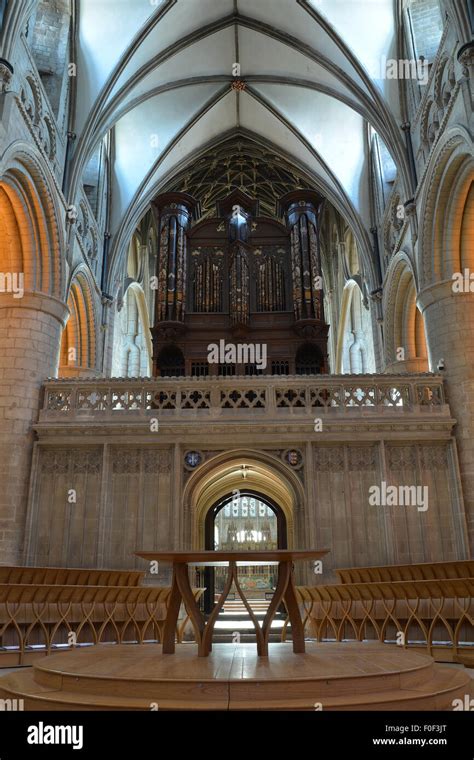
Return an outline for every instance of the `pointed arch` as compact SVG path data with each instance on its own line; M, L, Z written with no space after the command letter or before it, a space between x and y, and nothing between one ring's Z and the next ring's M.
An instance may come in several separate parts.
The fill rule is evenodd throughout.
M375 371L375 363L371 317L370 312L364 304L363 294L358 279L349 279L344 286L338 330L335 363L335 374L352 373L369 373Z
M416 281L412 261L405 252L401 252L393 258L387 271L386 278L388 286L384 293L383 311L385 315L385 321L384 326L386 367L387 371L397 371L404 370L421 372L428 371L428 356L424 322L423 317L417 306L417 292ZM403 355L399 352L403 348Z
M128 377L151 376L152 372L152 355L153 351L151 339L150 323L145 294L139 282L130 282L123 296L123 304L115 319L115 326L112 365L112 376Z
M35 149L18 143L12 145L1 161L0 168L0 223L2 270L23 273L25 290L45 293L60 299L64 298L64 238L61 229L57 194L53 179L49 175L49 169L44 168L42 158L36 155Z
M472 140L463 128L459 127L448 132L435 148L423 186L426 190L422 198L420 213L420 235L417 268L420 274L420 290L436 282L451 279L453 273L461 271L463 267L473 266L472 245L468 243L469 229L472 233L474 165L474 157L472 151Z
M265 452L249 449L236 449L220 453L199 466L186 483L183 492L183 500L191 514L191 520L182 528L186 533L185 542L190 546L201 549L204 545L204 531L206 515L219 498L236 489L247 488L255 490L272 499L282 510L286 519L288 535L288 548L293 548L298 539L295 535L296 512L303 506L305 499L304 489L296 473L281 460ZM243 465L246 470L245 481L241 474Z
M61 342L59 376L67 376L81 374L85 369L87 373L96 372L97 350L97 338L96 315L93 292L93 283L85 267L81 265L74 273L71 281L67 303L70 312L70 316L64 329Z

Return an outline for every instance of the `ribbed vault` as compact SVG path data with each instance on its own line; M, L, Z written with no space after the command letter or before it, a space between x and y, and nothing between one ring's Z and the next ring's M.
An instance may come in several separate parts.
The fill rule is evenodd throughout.
M370 207L368 191L367 129L370 123L390 149L408 198L412 192L401 130L397 83L385 77L380 67L381 56L395 53L397 4L392 0L363 3L341 0L278 0L255 2L251 0L158 0L116 0L82 0L78 31L78 50L82 51L76 86L77 139L74 144L69 184L70 200L74 203L86 164L103 135L113 131L114 167L110 220L112 271L122 259L132 233L149 199L173 183L175 176L211 145L221 144L227 135L250 134L257 144L265 143L273 154L287 155L297 175L294 188L306 173L315 187L331 200L354 230L360 249L369 248ZM274 175L263 178L263 162L258 169L263 180L264 213L270 212L269 184L285 185L292 175L277 171L275 161L268 163ZM191 168L189 183L202 183L207 214L219 185L203 188L205 161ZM224 166L220 186L236 182L236 173L227 183Z

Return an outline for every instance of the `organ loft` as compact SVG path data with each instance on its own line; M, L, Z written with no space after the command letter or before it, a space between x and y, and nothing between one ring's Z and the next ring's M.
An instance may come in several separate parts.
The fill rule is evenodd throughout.
M159 233L155 280L157 284L153 328L153 376L257 375L320 374L328 371L327 345L328 327L324 315L321 259L319 235L323 198L313 190L299 190L287 193L276 202L273 216L261 215L259 200L235 188L231 193L216 202L213 216L199 221L200 201L184 192L171 192L157 196L151 205ZM208 361L208 346L222 341L267 345L266 367L248 361L232 363Z

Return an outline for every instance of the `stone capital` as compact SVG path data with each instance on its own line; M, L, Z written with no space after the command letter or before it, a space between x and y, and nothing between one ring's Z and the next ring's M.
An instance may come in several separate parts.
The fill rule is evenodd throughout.
M431 284L422 289L419 293L417 299L417 305L422 313L432 305L443 300L451 300L454 298L470 301L474 300L474 293L455 293L453 290L453 279L449 278Z
M63 329L70 314L67 304L54 296L39 292L31 292L25 291L22 297L17 298L10 293L0 293L0 309L8 308L9 309L18 309L27 310L33 312L40 312L47 313L58 321Z

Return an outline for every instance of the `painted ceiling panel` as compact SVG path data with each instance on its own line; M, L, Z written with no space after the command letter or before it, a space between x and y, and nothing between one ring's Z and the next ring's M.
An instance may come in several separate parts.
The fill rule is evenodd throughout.
M230 27L196 43L154 69L142 80L135 85L126 96L120 99L120 111L127 107L129 103L160 86L183 79L194 77L220 75L230 76L232 63L234 59L233 46L234 30ZM178 99L182 97L182 93L178 90L175 95ZM212 48L212 57L208 54Z
M232 13L233 5L233 0L183 0L179 1L164 15L162 19L150 32L144 40L119 79L113 91L115 92L144 65L169 47L175 45L177 41L211 23ZM181 63L181 53L179 58L174 58L174 66L185 76L193 76L193 62ZM215 65L219 51L214 51L215 38L208 42L207 56ZM174 79L179 72L175 71Z
M361 211L361 199L359 193L361 172L363 167L365 154L364 143L364 121L361 116L341 102L324 94L299 88L265 84L254 87L295 127L319 154L330 169L336 176L357 209Z
M354 97L351 93L349 88L345 87L335 75L300 52L276 40L271 40L260 33L241 27L239 31L239 43L242 77L252 74L260 74L303 79L312 82L318 82L328 86L348 97Z
M160 6L162 0L158 0L158 4L153 4L148 0L99 0L80 0L80 17L78 33L78 60L77 95L78 101L76 130L80 132L91 108L101 89L130 43L133 37L149 18Z
M276 28L282 32L300 40L307 45L318 51L352 77L361 88L365 89L364 81L355 73L354 69L334 42L330 39L325 30L321 28L315 20L295 1L290 3L286 0L239 0L238 4L239 12L257 19ZM338 2L338 0L330 0L330 2Z
M197 154L210 142L235 127L235 108L236 94L229 92L226 96L213 106L199 121L192 129L183 136L170 153L160 165L147 184L147 188L166 182L178 171L182 168L183 163L188 163L191 156L196 156L196 161L200 161Z
M264 138L294 157L302 166L307 168L310 172L318 174L324 181L334 189L336 187L330 175L302 142L297 140L291 130L287 127L267 109L248 94L243 94L240 99L240 124L246 129Z
M181 98L177 99L173 93L165 93L145 101L120 119L115 127L116 160L114 167L115 181L113 219L115 225L155 162L183 127L219 89L214 85L187 87L181 91Z

